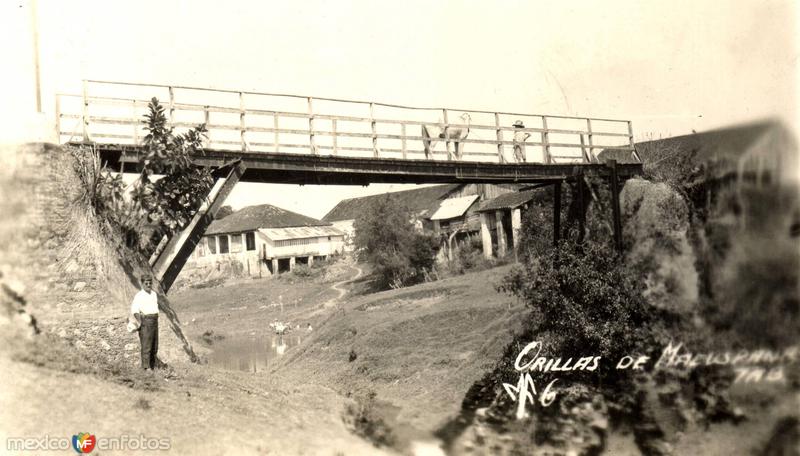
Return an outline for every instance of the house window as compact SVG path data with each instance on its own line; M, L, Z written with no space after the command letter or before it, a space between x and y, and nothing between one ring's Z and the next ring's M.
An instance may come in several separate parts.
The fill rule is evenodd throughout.
M215 254L217 253L216 244L216 237L212 236L210 237L206 237L206 239L210 255L211 254Z
M254 232L250 232L245 234L246 250L248 251L252 251L256 249L255 237L255 233Z
M227 234L222 236L218 236L219 248L219 253L221 254L225 254L229 253L229 245L228 238Z

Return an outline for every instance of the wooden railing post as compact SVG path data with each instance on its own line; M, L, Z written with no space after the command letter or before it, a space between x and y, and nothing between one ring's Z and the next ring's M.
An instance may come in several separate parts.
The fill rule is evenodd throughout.
M631 154L634 159L639 162L641 162L641 160L637 152L636 152L633 134L632 123L632 121L627 121L629 142L631 150Z
M60 118L61 120L60 103L60 95L56 93L55 102L55 132L56 136L57 144L61 144L61 125Z
M586 147L583 133L579 133L581 147L582 155L583 159L585 163L591 163L591 159L590 158L588 154L587 156L587 149Z
M172 127L174 123L174 115L175 111L174 102L174 90L172 86L168 86L169 94L169 123L170 127Z
M277 111L273 116L274 142L274 149L276 153L278 153L280 148L279 147L279 117Z
M447 157L447 161L452 160L451 146L449 139L449 127L448 114L447 109L443 109L443 122L444 120L443 133L445 142Z
M242 152L247 152L248 148L245 136L246 128L245 114L245 110L243 92L239 92L240 110L240 126L241 148Z
M543 127L542 138L542 146L544 155L544 159L546 164L550 164L551 160L549 140L549 132L547 124L547 120L546 116L542 116L542 123Z
M331 122L332 124L332 142L333 148L332 153L335 157L336 156L338 151L338 142L337 138L338 134L337 125L337 119L333 118Z
M211 138L211 134L209 126L210 124L210 115L209 106L207 105L205 106L204 107L204 125L205 125L207 129L206 138L207 146L205 147L210 147L212 141Z
M134 122L133 125L133 141L134 145L138 145L139 144L138 133L138 124L136 112L136 99L132 99L132 118Z
M591 157L591 161L595 161L594 158L595 157L593 145L593 135L592 128L591 119L587 118L586 120L587 124L588 142L589 148L588 146L590 157Z
M401 123L401 148L402 158L405 159L407 158L407 140L406 138L407 134L406 129L406 125L405 123Z
M500 129L499 113L494 113L496 130L497 145L497 149L499 161L500 164L505 163L505 159L503 153L503 144L502 146L503 134L501 128Z
M88 142L90 141L88 132L89 128L89 120L88 105L89 101L88 96L88 82L85 80L83 80L82 93L83 104L82 111L82 120L83 126L82 130L83 136L83 142Z
M372 136L373 148L374 156L376 159L379 155L379 151L377 141L377 132L376 123L374 115L374 103L370 103L369 106L370 116L370 120Z
M314 128L314 124L313 105L312 97L307 97L308 105L309 135L311 152L316 155L317 154L317 150L315 142Z

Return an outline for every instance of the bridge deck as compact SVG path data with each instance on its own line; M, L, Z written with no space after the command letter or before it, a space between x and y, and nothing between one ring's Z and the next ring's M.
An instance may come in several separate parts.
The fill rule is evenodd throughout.
M207 149L203 155L194 157L194 162L199 166L220 167L240 158L247 168L240 181L247 182L302 184L366 185L370 183L460 183L478 182L535 183L562 180L581 173L586 177L610 175L607 166L599 163L537 164L506 164L464 161L411 160L383 158L364 158L288 153L243 152ZM124 166L126 171L133 171L137 168L142 147L113 144L93 144L99 152L103 161L112 169L119 171ZM617 165L617 174L623 178L642 173L641 163L621 163Z

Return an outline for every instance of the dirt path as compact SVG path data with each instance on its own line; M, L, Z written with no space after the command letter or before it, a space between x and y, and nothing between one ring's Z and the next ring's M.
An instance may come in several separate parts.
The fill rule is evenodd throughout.
M339 300L343 298L347 292L347 290L341 287L345 285L358 279L363 275L363 271L360 267L355 264L352 264L351 267L357 271L354 277L338 282L334 283L330 288L338 293L338 296L327 301L324 305L325 308L333 307L337 304Z

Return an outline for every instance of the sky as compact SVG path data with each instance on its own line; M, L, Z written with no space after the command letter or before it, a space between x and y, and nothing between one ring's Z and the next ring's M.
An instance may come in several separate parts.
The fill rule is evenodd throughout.
M543 1L281 1L92 1L38 0L34 15L32 0L4 0L0 9L1 58L8 63L3 72L0 144L46 137L52 130L55 92L80 93L82 79L157 83L367 100L418 106L451 106L485 110L632 119L636 140L685 134L768 117L780 120L798 134L798 3L788 0L739 0L729 3L708 0L547 2ZM239 184L228 200L234 208L266 202L319 218L341 199L405 186L334 187ZM36 114L33 30L37 23L42 114Z

